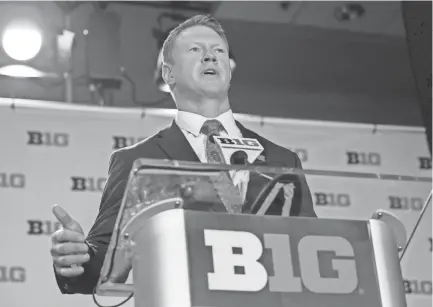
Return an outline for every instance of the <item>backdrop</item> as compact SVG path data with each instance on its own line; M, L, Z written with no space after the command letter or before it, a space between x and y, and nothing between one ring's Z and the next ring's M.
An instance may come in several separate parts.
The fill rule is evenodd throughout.
M50 246L50 236L59 226L51 212L52 204L62 205L88 232L96 216L107 173L109 156L115 150L152 135L169 124L175 114L175 110L108 108L60 104L40 101L17 100L0 98L0 154L0 198L1 202L0 227L3 234L0 239L0 305L7 307L21 307L94 306L91 296L75 295L61 295L55 282L49 250ZM337 170L382 173L431 177L431 161L425 138L424 129L419 127L395 127L254 117L238 114L237 119L256 132L296 152L307 169ZM418 183L313 177L309 177L308 181L311 188L317 214L324 218L339 218L368 219L376 209L383 208L391 211L401 218L409 232L413 227L431 187L429 183ZM409 307L426 307L432 304L431 264L432 232L431 209L429 209L416 234L402 264ZM104 304L115 304L122 299L102 297L100 301ZM126 306L133 306L132 299Z

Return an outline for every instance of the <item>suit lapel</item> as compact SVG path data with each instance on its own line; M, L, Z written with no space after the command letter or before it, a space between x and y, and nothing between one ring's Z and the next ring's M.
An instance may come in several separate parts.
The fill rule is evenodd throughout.
M169 128L161 131L157 136L156 140L157 144L164 153L168 159L173 160L185 161L200 162L199 158L194 151L183 133L174 120ZM252 203L256 200L260 192L269 180L255 173L250 173L250 179L248 183L247 191L243 211L245 213L250 213ZM261 155L265 158L265 161L261 161L257 158L253 163L253 165L267 165L270 163L266 145L262 138L236 121L236 123L244 138L249 138L258 139L264 148L264 150ZM214 205L212 209L213 211L222 212L226 211L223 205Z
M188 141L183 133L177 124L173 121L170 127L166 129L161 131L156 139L158 147L164 152L168 159L173 160L185 161L200 162L198 157L190 145Z
M256 173L251 172L248 184L247 191L242 211L245 213L254 213L251 210L252 205L257 198L258 198L259 194L263 188L269 181L269 180L261 176Z
M248 184L246 196L243 209L243 213L251 213L251 206L257 198L262 189L270 180L261 176L256 173L250 172L250 178ZM266 146L266 142L264 142L262 138L250 130L246 128L238 122L236 123L242 134L243 138L250 138L257 139L264 148L263 152L261 154L262 157L264 157L264 162L257 158L253 163L253 165L268 165L268 155Z
M155 140L162 151L164 152L168 159L175 160L186 161L201 162L190 145L184 134L176 123L173 120L171 126L159 132ZM258 139L261 143L264 148L264 150L261 155L266 159L267 154L266 149L267 149L264 143L259 136L250 130L246 129L243 125L236 121L236 123L242 134L243 138L249 138ZM262 164L266 165L266 162L261 161L258 159L252 164Z
M200 162L198 157L183 133L177 124L173 121L170 127L162 131L158 134L156 139L157 145L164 153L168 159L181 161ZM227 212L222 202L218 203L213 203L208 206L204 203L196 204L200 206L195 208L197 210L203 210L210 209L216 212Z

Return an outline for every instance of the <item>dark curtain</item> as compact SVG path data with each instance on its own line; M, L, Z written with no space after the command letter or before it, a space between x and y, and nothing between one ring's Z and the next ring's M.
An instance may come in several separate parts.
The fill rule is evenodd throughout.
M402 1L402 11L404 23L406 31L406 38L411 65L418 96L418 101L421 112L426 134L430 155L432 154L432 1Z

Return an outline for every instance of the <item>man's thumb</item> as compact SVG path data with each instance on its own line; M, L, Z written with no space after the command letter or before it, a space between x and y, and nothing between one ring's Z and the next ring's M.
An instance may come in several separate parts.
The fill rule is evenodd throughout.
M67 212L61 207L57 205L54 205L52 209L53 213L64 228L84 234L82 233L84 233L81 227L78 222L71 218Z

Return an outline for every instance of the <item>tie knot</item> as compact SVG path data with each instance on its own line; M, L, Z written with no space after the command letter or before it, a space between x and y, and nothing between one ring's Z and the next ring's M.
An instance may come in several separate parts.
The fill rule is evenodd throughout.
M221 133L219 132L225 131L225 130L221 123L217 120L213 119L214 120L206 120L203 125L200 132L205 135L207 136L214 135L218 135Z

